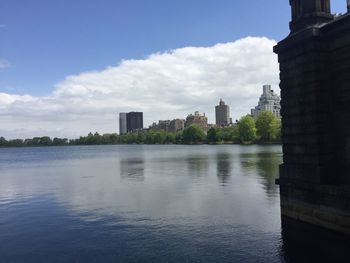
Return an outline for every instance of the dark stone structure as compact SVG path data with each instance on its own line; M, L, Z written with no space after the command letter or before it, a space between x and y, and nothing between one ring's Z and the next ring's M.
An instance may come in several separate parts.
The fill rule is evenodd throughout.
M278 43L274 50L278 55L280 66L281 109L283 131L282 138L283 142L284 162L280 168L280 179L281 209L282 215L350 235L350 13L335 18L330 11L330 0L290 0L292 11L292 20L290 24L291 33L287 38Z

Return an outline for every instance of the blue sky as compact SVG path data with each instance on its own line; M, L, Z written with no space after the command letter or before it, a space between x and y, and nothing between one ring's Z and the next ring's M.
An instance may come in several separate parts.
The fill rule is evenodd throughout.
M149 55L186 47L211 47L218 43L232 42L248 36L264 37L278 41L287 36L290 17L290 8L287 0L147 0L62 0L58 1L36 0L1 0L0 8L0 93L35 96L40 97L51 96L57 86L69 76L91 71L98 71L110 66L116 66L123 60L135 60L146 59ZM337 0L332 2L334 12L345 12L345 1Z

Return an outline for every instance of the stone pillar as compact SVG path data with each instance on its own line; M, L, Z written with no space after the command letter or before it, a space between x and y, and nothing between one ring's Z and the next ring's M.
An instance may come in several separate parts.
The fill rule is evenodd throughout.
M290 24L291 34L273 49L278 55L280 65L281 111L282 119L283 163L280 168L280 179L281 209L282 215L345 233L350 234L350 187L340 183L342 180L337 168L339 164L339 142L336 129L340 122L336 115L339 100L335 78L333 49L335 36L326 31L334 23L330 10L330 0L290 0L292 11L292 20ZM346 40L350 43L350 39Z
M290 2L292 13L292 20L290 24L290 28L292 33L299 31L307 27L328 22L333 19L333 17L330 12L330 0L290 0Z

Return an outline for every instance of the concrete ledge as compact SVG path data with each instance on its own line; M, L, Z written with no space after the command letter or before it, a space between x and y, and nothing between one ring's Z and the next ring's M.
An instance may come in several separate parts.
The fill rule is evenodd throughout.
M345 211L336 209L332 207L313 205L309 204L311 203L302 202L299 200L294 200L290 198L281 198L281 211L282 215L297 220L308 223L328 229L336 231L350 236L350 214Z

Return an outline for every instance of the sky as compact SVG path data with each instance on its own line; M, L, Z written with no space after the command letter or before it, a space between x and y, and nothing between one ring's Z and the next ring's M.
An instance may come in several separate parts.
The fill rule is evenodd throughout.
M58 1L36 0L0 0L0 135L9 138L23 138L44 135L73 138L92 132L109 133L118 132L118 112L144 111L144 126L161 119L184 118L190 113L197 110L207 115L211 123L215 122L214 108L221 97L231 108L231 114L234 120L248 113L257 103L264 84L271 84L274 90L279 93L278 65L276 56L272 51L273 46L288 35L290 15L289 1L273 0L127 0L62 0ZM346 0L332 0L332 12L345 12Z

